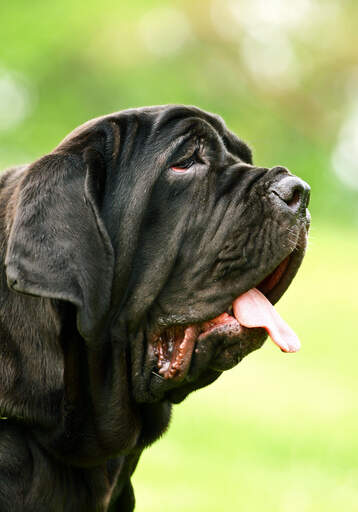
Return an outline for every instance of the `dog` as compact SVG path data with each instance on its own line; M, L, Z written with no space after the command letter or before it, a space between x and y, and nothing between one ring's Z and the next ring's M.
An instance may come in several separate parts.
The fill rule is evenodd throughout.
M0 385L0 510L16 512L131 512L134 508L134 495L130 479L143 449L160 437L169 425L172 404L179 403L192 391L210 384L249 353L263 346L268 331L274 342L286 353L298 350L299 341L273 308L296 274L305 251L309 219L309 186L283 167L266 168L253 165L251 149L227 128L221 118L192 106L167 105L126 110L91 120L73 131L52 152L29 165L9 169L0 175Z

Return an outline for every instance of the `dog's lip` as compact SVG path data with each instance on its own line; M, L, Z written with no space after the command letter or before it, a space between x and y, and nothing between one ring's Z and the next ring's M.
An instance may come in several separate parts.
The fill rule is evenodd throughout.
M154 344L158 371L163 378L175 382L180 382L184 380L190 371L193 361L201 358L205 348L205 343L215 338L227 339L227 343L220 343L219 353L223 347L227 353L231 348L235 354L232 362L221 363L220 368L214 364L215 369L224 370L230 368L250 352L260 347L268 335L262 327L248 328L240 324L235 317L231 315L232 305L230 304L225 312L212 319L188 325L177 326L181 331L181 337L179 334L176 342L173 337L171 348L164 354L161 336L156 336ZM296 247L282 259L279 265L259 282L243 292L240 297L250 290L255 287L262 292L271 304L275 304L287 290L298 270L304 256L307 240L307 230L305 226L300 231ZM172 328L162 329L162 333Z
M270 289L266 291L261 285L266 281L267 277L263 279L257 287L265 295L272 305L276 304L286 291L290 285L298 270L303 260L307 244L307 229L305 225L300 231L296 246L292 252L287 257L288 263L286 268L279 281Z

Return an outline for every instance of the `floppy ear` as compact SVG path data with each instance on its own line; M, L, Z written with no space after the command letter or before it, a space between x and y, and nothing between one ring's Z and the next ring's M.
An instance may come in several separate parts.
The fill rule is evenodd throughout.
M77 326L80 333L86 340L94 342L109 310L114 262L113 249L107 232L99 214L99 207L105 179L105 164L102 155L94 149L87 149L80 155L57 152L43 157L28 168L19 186L15 217L11 228L5 262L8 285L14 290L27 294L69 301L77 307Z

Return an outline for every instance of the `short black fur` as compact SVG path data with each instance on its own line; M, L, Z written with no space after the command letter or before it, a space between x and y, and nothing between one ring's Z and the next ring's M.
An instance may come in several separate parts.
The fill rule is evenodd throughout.
M0 473L0 512L131 512L135 504L130 479L142 451L165 431L170 420L171 404L183 400L187 394L214 381L226 367L218 355L220 339L208 343L206 353L194 356L190 371L180 383L158 377L152 339L157 330L173 325L187 325L217 316L240 294L274 267L294 248L295 240L287 241L287 228L293 239L305 223L305 212L292 216L280 213L269 200L269 186L289 171L274 172L253 166L250 149L226 128L221 119L194 107L162 106L124 111L92 120L72 132L55 150L32 164L3 172L0 179ZM175 173L171 168L179 156L188 158L192 149L201 153L185 173ZM264 342L262 337L249 349L232 358L236 361Z

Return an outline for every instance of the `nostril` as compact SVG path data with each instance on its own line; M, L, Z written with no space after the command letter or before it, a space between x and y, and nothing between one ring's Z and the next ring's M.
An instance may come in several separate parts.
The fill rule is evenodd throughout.
M299 206L300 202L301 204L302 190L299 188L295 188L292 193L292 194L291 198L287 199L283 199L286 204L291 208L294 209Z
M309 186L309 185L304 182L307 188L305 189L304 194L304 199L305 207L306 209L309 205L310 200L311 190Z
M304 209L308 206L310 195L310 189L309 185L299 178L292 176L288 176L290 177L285 177L271 187L271 191L277 196L295 213L302 209Z

